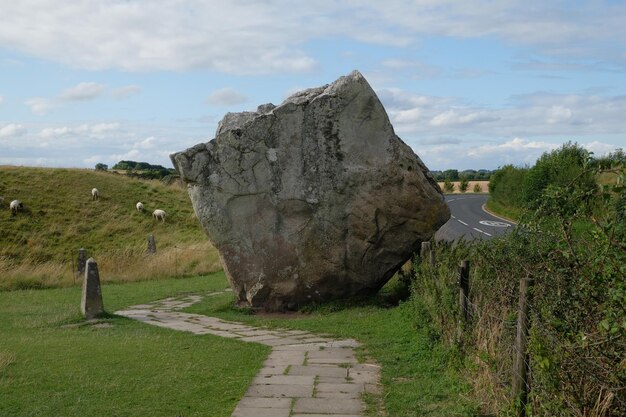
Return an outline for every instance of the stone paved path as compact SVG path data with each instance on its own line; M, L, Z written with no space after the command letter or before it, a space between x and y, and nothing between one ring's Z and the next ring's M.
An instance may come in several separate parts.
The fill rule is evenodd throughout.
M197 334L209 334L272 346L272 351L250 387L230 417L361 417L365 406L360 395L365 392L379 393L379 366L370 364L358 364L353 349L359 343L351 339L336 339L312 334L305 331L257 328L244 324L201 315L184 313L179 311L201 300L202 296L192 295L156 301L152 303L133 306L115 313L149 324Z

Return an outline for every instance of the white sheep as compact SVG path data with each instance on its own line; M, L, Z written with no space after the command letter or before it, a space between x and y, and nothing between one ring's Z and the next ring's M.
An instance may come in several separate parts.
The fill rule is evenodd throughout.
M164 223L164 220L165 222L166 212L160 209L156 209L153 213L153 217L158 220L161 219Z
M97 188L93 188L91 192L92 196L92 200L98 200L99 198L99 190Z
M136 205L136 207L137 211L142 212L143 212L144 208L144 206L142 202L138 202Z
M13 216L14 216L18 213L17 212L23 209L23 203L19 200L12 200L10 204L10 209Z

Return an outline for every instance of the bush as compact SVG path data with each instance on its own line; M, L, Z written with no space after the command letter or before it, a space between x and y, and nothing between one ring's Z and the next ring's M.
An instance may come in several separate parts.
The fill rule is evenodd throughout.
M461 193L465 193L467 191L469 184L468 178L465 176L460 177L459 190Z
M447 177L444 181L444 189L443 191L447 193L450 193L454 191L454 185Z
M473 192L476 193L482 193L482 188L480 184L476 183L473 188Z
M528 213L515 230L504 237L469 245L462 244L437 246L439 265L434 269L425 263L417 266L413 288L416 311L441 339L451 343L455 341L458 318L458 263L463 259L471 260L470 295L472 318L461 339L461 349L465 352L475 391L484 405L484 412L501 415L509 413L512 402L510 389L519 279L525 277L534 281L528 352L530 376L529 416L626 416L626 369L624 365L626 354L626 225L621 216L626 198L626 174L622 167L610 166L619 177L615 184L607 185L601 190L589 183L589 178L596 178L602 169L577 158L578 151L565 146L564 151L543 155L539 170L549 173L554 182L546 184L533 204L537 209ZM524 172L518 168L506 167L491 179L496 190L510 178ZM557 173L545 167L561 166L562 171ZM566 166L564 161L569 161L574 167Z
M515 167L512 165L506 165L495 172L491 177L489 185L490 198L505 206L514 207L522 207L524 203L523 194L523 186L528 172L528 168Z
M573 144L570 141L558 149L551 152L547 152L542 155L536 163L528 172L523 181L523 203L536 209L536 203L540 201L540 197L544 191L549 185L561 187L566 186L575 182L581 187L585 187L591 189L595 187L595 182L594 173L590 170L586 169L589 164L591 156L589 152L577 144Z

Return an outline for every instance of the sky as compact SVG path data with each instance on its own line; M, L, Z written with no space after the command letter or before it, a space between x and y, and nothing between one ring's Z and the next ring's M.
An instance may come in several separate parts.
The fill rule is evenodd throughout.
M93 168L98 162L111 166L121 160L141 161L172 167L169 155L213 138L218 123L225 113L252 110L264 102L278 104L297 90L327 84L357 68L366 77L387 110L397 135L409 144L431 170L460 169L494 169L507 164L532 165L539 156L571 140L600 155L626 146L626 1L451 0L318 0L314 1L258 0L0 0L0 165Z

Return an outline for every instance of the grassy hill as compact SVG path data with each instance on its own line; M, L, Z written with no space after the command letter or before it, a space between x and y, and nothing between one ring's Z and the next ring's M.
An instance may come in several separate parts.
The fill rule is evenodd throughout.
M90 170L15 167L3 166L0 170L0 196L4 198L3 208L0 212L0 289L63 286L74 284L74 272L78 249L82 247L98 262L101 279L115 281L138 280L210 272L220 268L217 253L208 242L194 213L186 191L182 186L168 186L156 181L138 180L115 174ZM153 256L146 255L147 237L153 233L157 243L157 255ZM9 204L14 198L24 202L24 210L14 217L10 213ZM166 223L157 222L150 213L157 208L167 211ZM91 191L95 186L100 192L100 199L92 202ZM135 209L137 201L142 201L146 209L142 214Z

